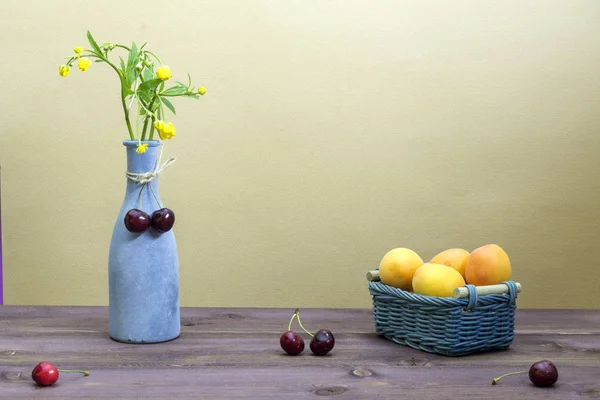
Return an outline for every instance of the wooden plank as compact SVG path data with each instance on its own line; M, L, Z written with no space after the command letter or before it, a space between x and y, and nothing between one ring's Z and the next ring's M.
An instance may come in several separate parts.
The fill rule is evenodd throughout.
M448 398L532 398L563 399L600 397L600 333L596 322L600 320L600 310L519 310L517 314L517 332L515 341L509 350L461 357L447 357L428 353L395 344L375 334L371 310L351 310L309 309L301 310L302 321L310 329L328 328L334 332L337 345L327 357L315 357L307 348L301 356L286 356L279 347L279 336L286 328L292 309L182 309L182 336L175 341L151 345L132 345L111 341L107 336L108 316L106 307L27 307L1 306L0 311L0 398L167 398L171 399L196 398L218 399L235 398L278 399L323 396L339 396L344 399L397 398L441 399ZM560 373L559 383L550 389L544 390L529 384L526 374L508 377L493 387L490 380L506 372L526 369L542 357L555 361ZM51 361L61 368L91 370L90 377L63 373L58 385L46 388L35 387L30 378L31 369L42 360Z
M206 332L222 332L226 331L245 332L252 332L258 329L264 332L278 332L286 326L294 310L290 309L226 308L185 308L181 309L183 326L194 326ZM79 329L80 323L95 330L107 329L108 319L108 311L106 307L50 307L10 306L0 306L0 331L9 320L18 322L15 329L51 326L67 329ZM532 334L545 333L600 333L600 310L549 310L517 309L515 332ZM314 330L326 326L333 330L340 331L340 326L347 333L369 333L373 331L373 315L371 309L301 309L301 317L306 326Z
M289 357L281 357L282 351L279 346L279 333L229 334L218 335L187 332L185 328L180 338L171 342L143 346L118 343L111 340L101 333L82 333L26 334L19 337L0 336L0 355L3 365L18 365L35 364L38 360L50 358L56 362L74 365L79 368L103 366L126 367L141 365L164 367L175 365L252 366L259 364L277 367L288 365ZM552 357L553 362L570 364L575 360L579 366L600 366L600 335L542 335L518 335L509 350L477 354L455 358L428 353L393 343L374 334L342 334L336 334L336 345L332 353L336 357L327 357L328 363L338 366L352 366L358 358L363 366L397 366L427 365L432 366L469 366L512 365L524 368L541 357ZM298 358L295 365L310 366L319 361L312 356ZM308 348L308 337L304 335L305 340ZM307 347L306 353L311 354Z
M184 399L233 399L242 398L265 399L317 399L321 396L344 399L525 399L539 398L560 400L590 398L600 395L600 385L584 380L599 376L600 368L562 368L559 382L553 388L538 388L533 386L524 375L513 376L492 387L489 378L504 372L501 368L487 368L474 375L463 369L451 367L444 368L404 367L389 368L377 367L366 369L359 366L348 368L328 366L290 367L275 370L268 368L215 368L211 367L179 368L161 368L141 367L124 370L95 369L89 377L62 375L56 386L40 388L31 382L27 373L21 369L13 368L3 371L0 389L3 398L45 398L49 399L86 398L135 399L139 398Z

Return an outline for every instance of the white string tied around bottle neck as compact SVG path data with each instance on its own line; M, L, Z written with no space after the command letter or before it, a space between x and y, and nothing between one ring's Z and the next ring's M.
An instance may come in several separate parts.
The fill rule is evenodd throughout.
M128 179L134 182L144 185L150 182L155 179L167 168L176 161L175 157L171 158L166 161L160 166L160 162L162 158L163 146L160 146L160 151L157 158L154 170L144 173L134 173L127 171L126 175Z

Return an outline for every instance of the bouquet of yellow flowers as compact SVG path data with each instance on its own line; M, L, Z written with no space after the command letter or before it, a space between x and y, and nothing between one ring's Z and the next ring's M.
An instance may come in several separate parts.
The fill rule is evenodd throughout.
M81 71L86 71L90 66L93 59L97 63L105 62L118 74L121 85L121 102L130 139L139 141L136 150L140 154L146 151L148 144L142 142L148 140L154 140L154 131L163 140L171 139L176 133L173 123L165 120L164 106L175 114L175 108L169 98L181 96L197 99L206 93L206 88L202 87L194 88L191 83L191 78L188 73L188 84L177 81L173 86L165 88L165 83L172 78L172 73L170 68L162 63L158 56L146 48L146 43L139 48L134 41L130 47L117 43L107 42L99 45L88 30L87 38L91 48L75 47L74 54L67 57L67 62L59 67L59 76L66 77L75 63ZM119 55L119 65L113 62L108 58L116 48L127 52L127 62ZM135 110L135 134L131 121L131 109L135 101L138 110ZM139 127L142 123L141 135Z

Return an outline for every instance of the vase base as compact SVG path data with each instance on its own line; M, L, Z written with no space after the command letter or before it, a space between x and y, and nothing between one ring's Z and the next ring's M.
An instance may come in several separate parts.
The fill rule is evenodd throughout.
M180 335L176 336L176 337L164 340L148 341L142 341L144 340L139 341L129 340L123 340L110 336L110 339L117 342L131 344L151 344L164 343L176 340L180 337Z

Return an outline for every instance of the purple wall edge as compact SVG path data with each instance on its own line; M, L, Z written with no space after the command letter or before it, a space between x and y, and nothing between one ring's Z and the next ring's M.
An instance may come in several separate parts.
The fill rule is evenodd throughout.
M3 285L2 266L2 236L1 217L0 220L0 305L3 305Z
M0 305L3 305L3 285L2 266L2 235L1 206L0 209Z

